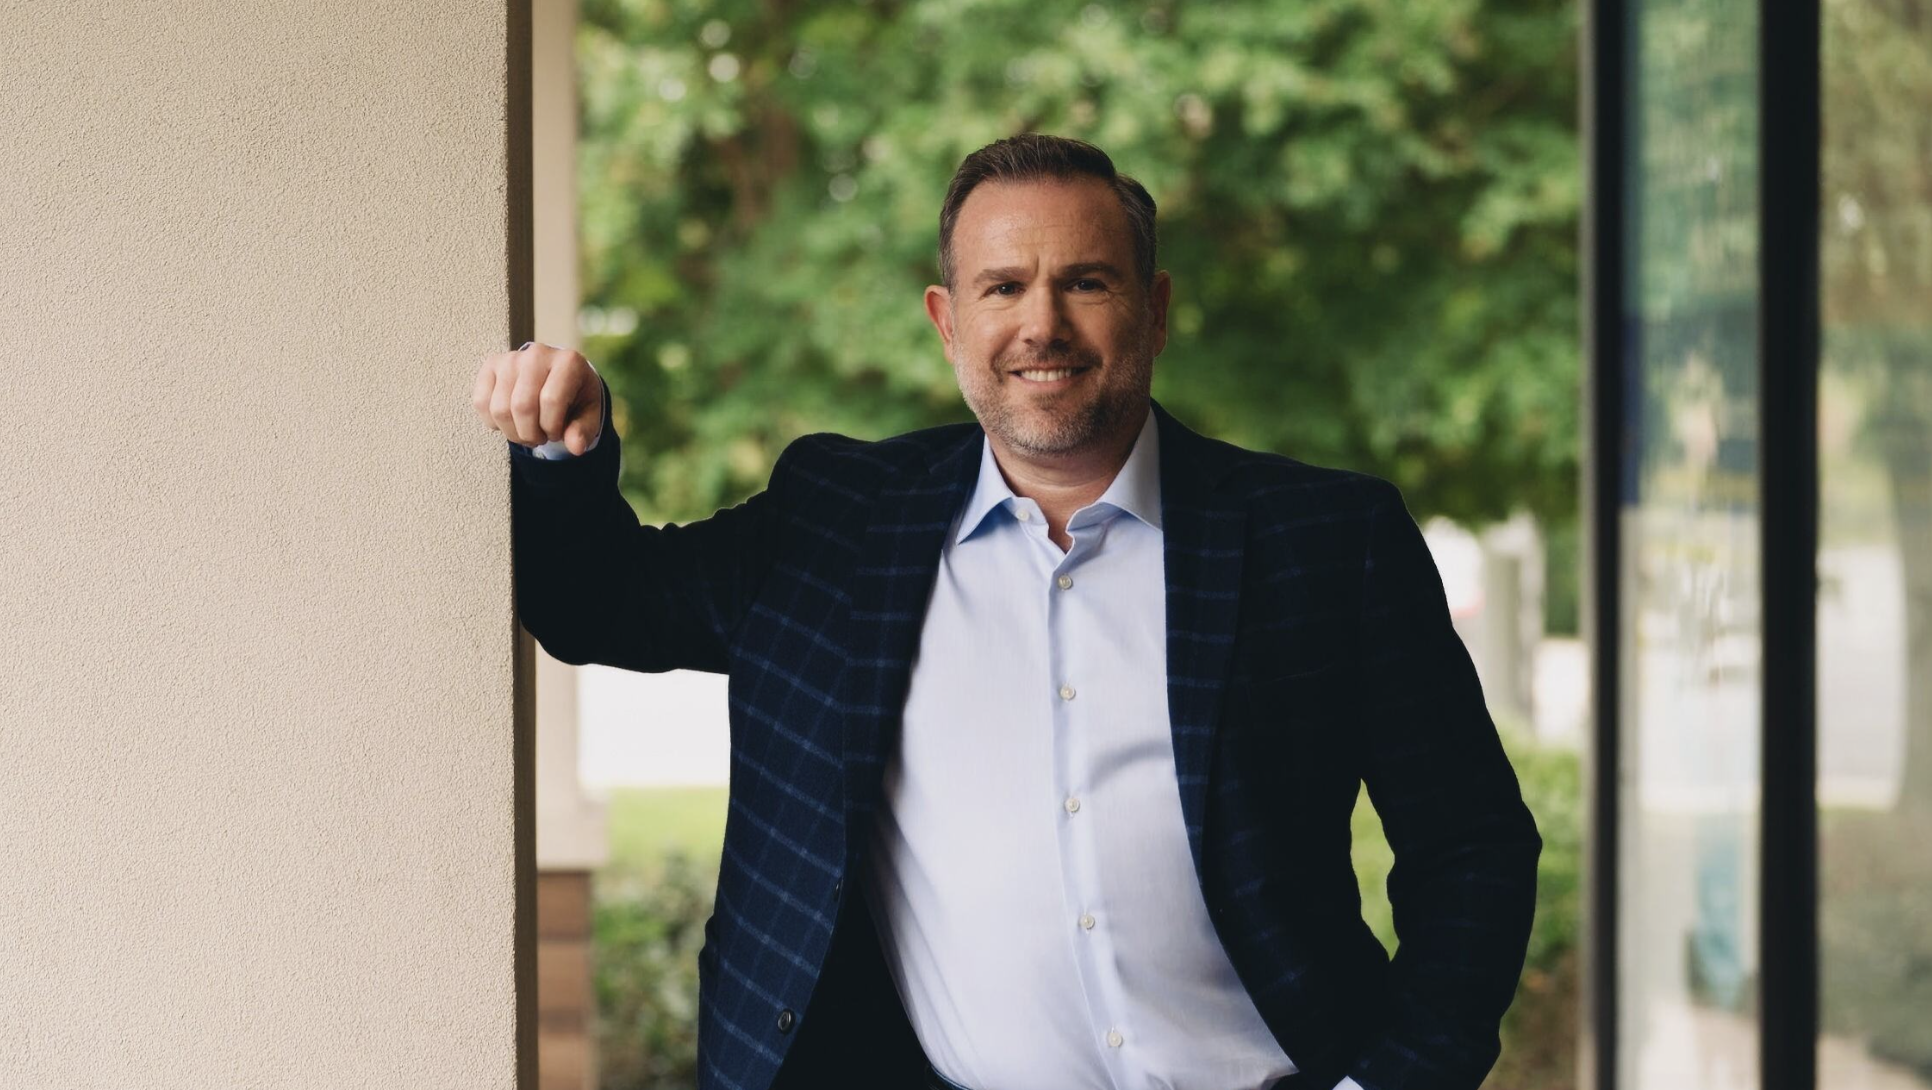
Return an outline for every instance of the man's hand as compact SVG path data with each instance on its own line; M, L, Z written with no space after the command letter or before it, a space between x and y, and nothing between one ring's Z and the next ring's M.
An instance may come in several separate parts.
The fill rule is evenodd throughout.
M484 357L473 389L473 404L480 418L511 441L531 448L560 439L573 456L582 455L598 435L602 418L603 382L579 352L532 342L517 350Z

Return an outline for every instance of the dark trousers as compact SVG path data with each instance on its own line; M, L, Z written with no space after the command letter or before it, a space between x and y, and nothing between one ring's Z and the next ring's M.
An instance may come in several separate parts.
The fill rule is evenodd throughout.
M936 1074L919 1046L881 952L878 934L863 896L855 889L844 900L815 993L799 1023L798 1034L770 1090L814 1090L834 1086L924 1089Z

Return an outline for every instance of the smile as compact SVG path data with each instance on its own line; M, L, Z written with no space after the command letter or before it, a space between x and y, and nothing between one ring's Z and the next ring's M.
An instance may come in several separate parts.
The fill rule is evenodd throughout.
M1039 384L1051 384L1066 380L1077 374L1087 371L1089 367L1079 367L1047 370L1035 369L1011 372L1026 381Z

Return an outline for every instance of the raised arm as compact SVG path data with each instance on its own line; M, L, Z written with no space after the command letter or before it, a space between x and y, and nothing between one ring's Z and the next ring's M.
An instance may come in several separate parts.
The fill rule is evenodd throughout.
M611 425L609 389L577 353L539 345L484 361L496 373L487 392L479 375L478 411L510 440L515 600L520 620L548 653L569 664L595 663L650 673L684 668L723 673L727 668L729 642L771 564L782 529L779 496L770 488L738 505L689 524L642 525L618 488L622 441ZM531 447L557 440L579 448L577 455L549 461L533 455ZM524 417L514 405L520 397L532 414Z

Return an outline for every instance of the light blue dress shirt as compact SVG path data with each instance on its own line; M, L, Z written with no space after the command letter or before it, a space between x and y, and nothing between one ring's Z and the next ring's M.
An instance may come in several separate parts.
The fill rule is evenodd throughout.
M1194 871L1181 812L1166 697L1165 600L1158 427L1150 408L1128 459L1100 498L1070 516L1066 552L1052 541L1040 505L1013 493L984 441L977 485L946 539L910 680L901 743L885 769L885 801L875 827L865 892L879 925L886 960L923 1049L944 1077L979 1090L1258 1090L1297 1070L1265 1025L1218 941Z
M942 1076L977 1090L1260 1090L1297 1070L1266 1026L1220 945L1192 866L1179 799L1166 696L1165 587L1157 425L1150 406L1130 455L1101 497L1069 518L1070 550L1053 543L1038 503L1013 494L984 440L977 485L946 538L910 681L900 746L888 761L863 892L879 925L882 951L921 1046ZM560 442L533 449L538 458L571 458ZM1336 1090L1362 1090L1348 1078Z

